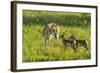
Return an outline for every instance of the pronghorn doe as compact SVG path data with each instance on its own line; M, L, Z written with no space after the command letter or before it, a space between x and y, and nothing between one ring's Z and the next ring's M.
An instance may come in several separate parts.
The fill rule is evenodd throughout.
M64 44L64 51L65 51L67 46L69 45L67 44L70 44L74 51L75 52L76 52L76 48L75 47L76 41L75 40L71 40L64 37L65 34L63 33L59 38L61 39L63 44Z
M86 40L84 40L76 39L74 35L71 35L70 38L71 39L76 41L76 50L77 50L79 45L81 45L85 48L87 49L85 50L88 50L88 46L86 45L88 45L88 41Z
M58 41L59 40L59 36L60 28L57 24L53 23L48 23L50 24L45 25L43 29L43 36L45 40L45 48L47 44L48 46L49 49L50 47L51 41L52 39L56 39Z

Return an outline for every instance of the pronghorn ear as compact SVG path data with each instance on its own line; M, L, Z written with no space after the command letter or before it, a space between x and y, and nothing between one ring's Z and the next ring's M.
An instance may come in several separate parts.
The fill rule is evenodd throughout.
M54 26L54 24L52 24L52 29Z

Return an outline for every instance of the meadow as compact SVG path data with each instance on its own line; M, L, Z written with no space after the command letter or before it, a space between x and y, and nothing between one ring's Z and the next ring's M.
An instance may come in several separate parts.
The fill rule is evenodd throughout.
M88 13L81 13L65 12L48 11L35 11L27 10L23 10L23 48L22 57L23 55L22 60L24 62L32 62L49 61L56 61L73 60L81 60L90 59L91 57L91 33L90 29L91 31L90 25L91 27L91 15ZM72 48L73 47L69 46L67 47L65 53L64 50L64 46L60 38L58 45L53 42L51 44L51 48L45 48L45 44L44 39L42 35L42 31L44 26L45 25L49 23L53 23L51 22L57 23L60 27L61 31L60 32L60 36L63 32L65 33L65 37L68 38L72 35L76 35L74 36L78 39L84 39L89 41L88 46L89 50L84 52L85 48L81 46L79 46L79 50L75 53Z

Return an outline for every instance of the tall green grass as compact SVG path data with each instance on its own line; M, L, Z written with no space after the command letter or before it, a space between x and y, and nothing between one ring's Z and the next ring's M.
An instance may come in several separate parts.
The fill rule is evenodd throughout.
M63 34L61 33L63 32L67 33L65 35L66 38L71 37L69 36L73 34L79 39L87 39L89 43L88 45L89 51L85 51L84 53L85 48L83 47L79 47L79 51L75 53L74 53L73 49L69 46L66 48L66 52L64 52L64 46L60 38L59 44L60 45L58 45L53 42L51 43L51 47L50 49L46 48L45 49L44 39L42 35L42 32L41 32L43 28L42 27L44 26L40 25L36 24L37 25L23 25L23 62L30 62L45 61L50 61L65 60L75 60L86 59L90 59L91 55L90 54L90 33L89 31L88 33L89 29L83 29L78 27L74 27L60 26L61 27L61 31L63 31L59 34Z

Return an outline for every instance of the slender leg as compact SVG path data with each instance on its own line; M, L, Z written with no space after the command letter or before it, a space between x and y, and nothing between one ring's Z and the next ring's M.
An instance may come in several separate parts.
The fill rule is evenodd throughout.
M88 50L87 43L86 45L86 49Z
M76 51L75 44L73 42L72 47L75 53Z
M56 46L59 47L59 39L56 39Z
M57 47L59 44L59 34L57 34Z
M46 49L46 44L47 40L45 38L45 47Z
M89 54L87 44L85 42L83 45L85 49L84 51L85 53L86 49Z
M48 48L50 48L50 44L51 42L52 41L48 40Z
M66 50L67 44L68 43L64 44L64 53Z
M78 43L76 43L76 50L79 51L78 48Z
M59 37L57 33L56 35L55 33L56 37L54 40L55 45L58 47L59 47Z
M87 44L84 44L84 49L85 47L88 52L88 49Z

